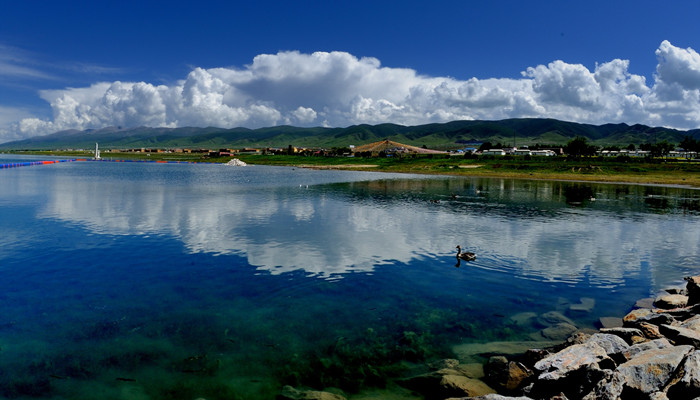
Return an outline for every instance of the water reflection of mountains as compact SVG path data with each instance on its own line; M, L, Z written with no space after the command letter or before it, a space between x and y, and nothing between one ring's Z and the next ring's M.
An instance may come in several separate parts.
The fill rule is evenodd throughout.
M700 191L696 189L673 187L576 182L494 179L478 179L460 179L386 180L332 184L338 193L344 193L354 201L367 201L375 204L385 202L394 203L409 202L414 205L421 204L425 207L443 206L442 210L457 212L490 212L507 216L516 216L520 218L554 217L581 209L593 212L608 212L617 217L644 214L700 214Z

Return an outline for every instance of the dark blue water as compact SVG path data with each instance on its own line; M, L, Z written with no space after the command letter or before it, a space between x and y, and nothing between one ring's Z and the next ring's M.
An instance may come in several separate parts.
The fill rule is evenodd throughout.
M542 334L548 323L540 316L553 311L581 329L593 328L601 316L623 316L637 300L679 283L683 276L700 273L700 191L682 188L396 175L251 166L135 164L76 162L0 170L0 398L194 399L271 399L284 384L316 388L339 387L349 396L378 387L395 396L411 397L391 383L411 368L437 358L458 358L465 363L479 360L464 352L463 344L508 341L557 340ZM456 264L455 245L477 253L477 261ZM570 306L583 302L592 305L582 312Z

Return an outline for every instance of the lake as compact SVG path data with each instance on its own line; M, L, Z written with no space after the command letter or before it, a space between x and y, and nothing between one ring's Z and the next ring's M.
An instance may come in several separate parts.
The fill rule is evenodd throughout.
M482 354L468 350L503 341L558 341L551 317L580 329L595 329L601 317L622 317L641 299L682 283L682 277L700 272L700 190L676 187L407 175L258 166L237 167L205 164L74 162L0 170L0 398L160 399L270 399L285 385L321 389L332 387L343 389L349 398L379 392L383 398L416 398L393 382L429 361L454 357L465 363L485 362ZM477 254L475 261L457 263L455 245ZM36 158L0 155L0 162L30 160Z

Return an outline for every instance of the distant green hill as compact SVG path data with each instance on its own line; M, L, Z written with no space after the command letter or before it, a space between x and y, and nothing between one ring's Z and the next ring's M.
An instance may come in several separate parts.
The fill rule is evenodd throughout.
M508 119L497 121L458 121L412 126L405 126L393 124L357 125L344 128L304 128L289 126L280 126L256 129L238 128L228 129L212 127L157 128L141 127L124 129L117 127L81 131L71 130L0 144L1 150L91 149L97 141L102 149L153 148L205 148L284 147L290 145L306 147L343 147L351 145L360 145L387 139L411 145L442 149L460 148L467 141L486 141L518 146L539 144L563 145L577 136L583 136L596 145L613 145L624 146L665 140L677 144L687 135L700 140L700 129L685 131L640 125L614 124L597 125L582 124L551 119Z

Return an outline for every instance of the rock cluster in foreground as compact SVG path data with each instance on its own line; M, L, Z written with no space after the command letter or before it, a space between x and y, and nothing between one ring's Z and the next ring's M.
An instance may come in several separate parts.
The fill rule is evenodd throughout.
M622 327L605 328L594 334L576 333L564 344L552 349L528 351L520 362L509 361L503 357L494 357L488 363L486 381L512 397L496 394L459 398L464 399L503 400L508 399L531 399L638 400L673 400L700 399L700 276L687 278L686 290L668 290L669 294L658 297L651 308L641 308L634 310L624 317Z

